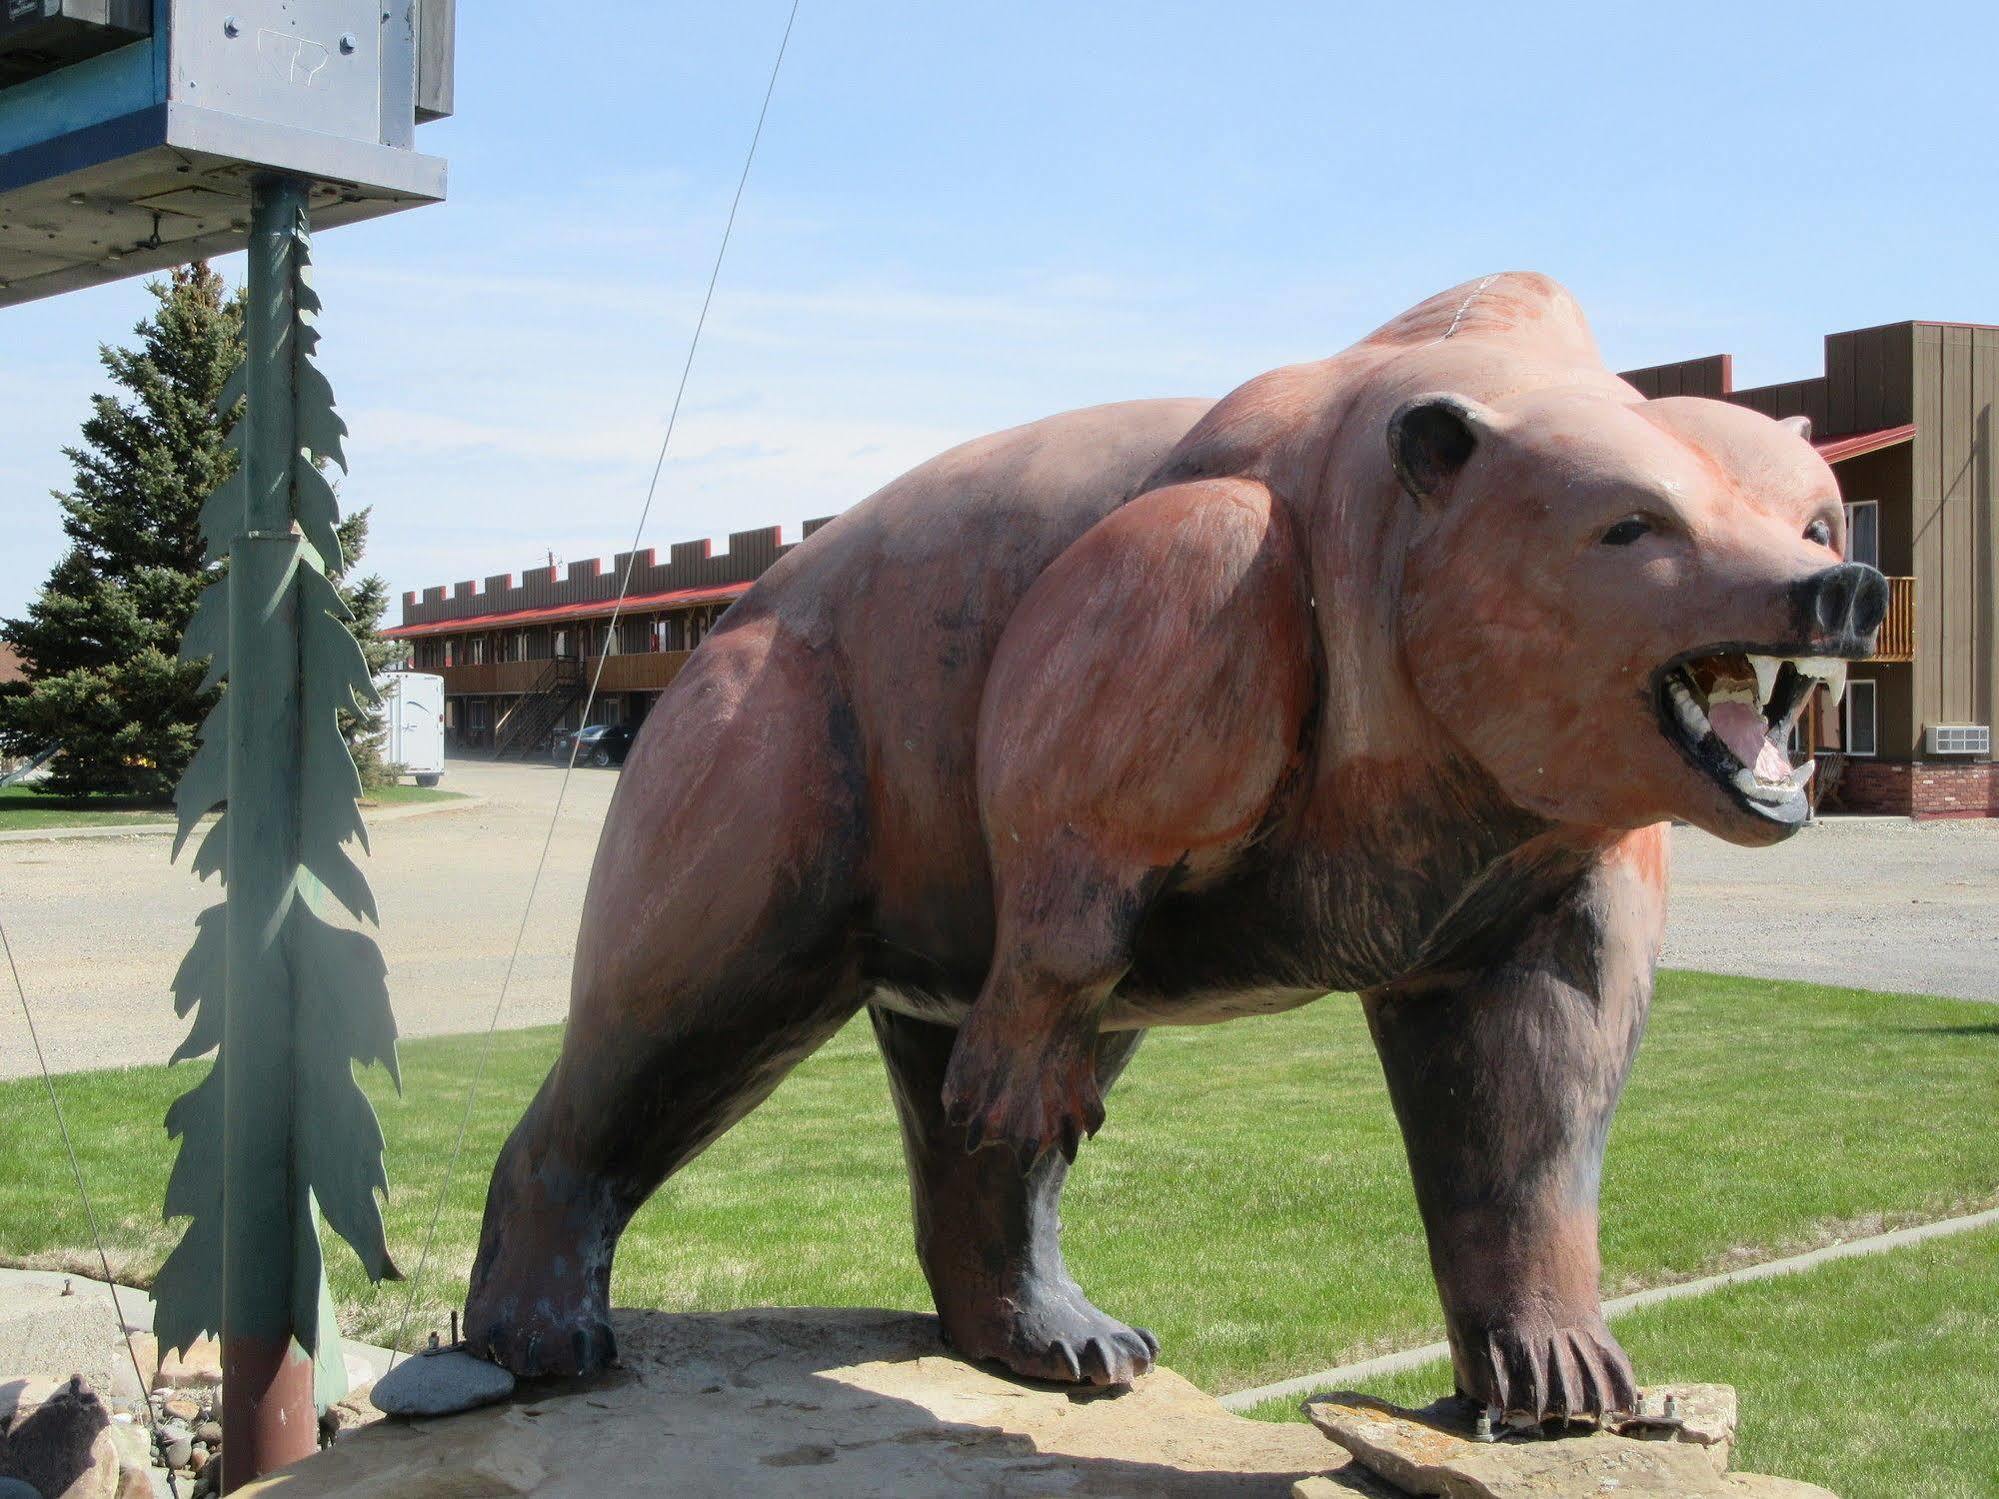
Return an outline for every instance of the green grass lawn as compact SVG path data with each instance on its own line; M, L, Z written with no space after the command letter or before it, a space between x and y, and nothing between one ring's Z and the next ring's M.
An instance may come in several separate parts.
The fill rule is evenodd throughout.
M62 797L41 794L29 786L19 785L0 789L0 832L125 825L164 824L174 820L171 805L134 799L106 797ZM461 799L467 794L443 789L397 784L366 793L363 806L392 806Z
M1292 1015L1152 1035L1111 1100L1106 1131L1085 1149L1065 1204L1069 1258L1081 1281L1107 1309L1159 1331L1172 1366L1219 1393L1438 1338L1440 1319L1396 1131L1357 1005L1337 997ZM1999 1013L1976 1004L1690 974L1669 974L1612 1141L1605 1186L1605 1272L1609 1292L1696 1275L1890 1225L1999 1203L1999 1122L1992 1107ZM661 1191L626 1234L613 1291L620 1302L670 1308L792 1304L928 1305L909 1244L905 1181L882 1070L864 1023L856 1023L792 1076L765 1106ZM172 1240L156 1216L171 1151L158 1123L170 1098L196 1079L194 1067L80 1074L58 1081L124 1274L144 1282ZM476 1040L448 1037L404 1046L405 1098L370 1074L390 1146L390 1244L412 1272L476 1057ZM553 1056L558 1035L547 1029L500 1035L407 1341L419 1341L464 1294L490 1161ZM87 1266L86 1236L39 1081L0 1083L0 1138L9 1141L9 1169L0 1175L0 1260ZM382 1343L396 1332L408 1287L368 1288L336 1244L333 1281L349 1332Z
M398 782L363 793L362 806L396 806L466 799L467 793L435 787L425 787Z
M72 827L168 822L173 818L170 806L138 799L103 797L64 797L41 794L26 784L0 788L0 832Z
M1742 1402L1736 1468L1816 1482L1849 1499L1986 1499L1999 1491L1999 1426L1993 1419L1999 1382L1999 1230L1988 1229L1644 1309L1619 1320L1615 1329L1646 1381L1733 1383ZM1412 1407L1426 1404L1452 1389L1447 1363L1366 1384L1366 1392ZM1292 1400L1283 1402L1283 1417L1301 1419Z

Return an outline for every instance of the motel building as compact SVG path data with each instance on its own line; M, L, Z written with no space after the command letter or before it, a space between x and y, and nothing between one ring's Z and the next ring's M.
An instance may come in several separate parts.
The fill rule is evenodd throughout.
M411 645L411 667L444 677L447 747L523 758L541 755L558 732L576 727L593 678L599 685L591 716L594 723L638 725L727 607L790 547L775 527L731 535L726 552L716 556L708 540L676 544L662 564L654 550L530 570L519 576L501 575L403 595L401 623L381 633ZM617 596L628 559L633 567L623 606ZM804 535L810 536L831 517L805 522Z
M1998 552L1999 475L1995 475L1995 408L1999 408L1999 328L1958 323L1902 322L1826 336L1823 374L1798 381L1736 390L1728 355L1717 355L1625 373L1647 397L1700 396L1730 401L1776 417L1803 415L1811 420L1814 444L1835 471L1847 509L1850 556L1881 568L1892 591L1875 658L1851 668L1846 699L1836 714L1823 711L1823 692L1800 725L1798 747L1819 756L1822 809L1934 817L1999 815L1999 767L1992 762L1991 729L1999 686Z
M1993 424L1999 397L1999 328L1937 322L1905 322L1826 336L1822 376L1737 390L1729 355L1715 355L1626 373L1647 397L1698 396L1730 401L1774 416L1809 416L1815 445L1835 471L1847 506L1850 556L1879 567L1890 579L1891 600L1875 657L1852 668L1844 704L1827 712L1821 693L1800 722L1793 751L1818 755L1822 810L1923 816L1999 816L1999 773L1990 747L1999 683L1996 530L1999 519ZM609 631L625 556L543 568L404 595L401 625L384 633L411 642L414 668L444 676L448 743L463 751L535 756L560 729L575 727L592 676L603 667L593 721L637 725L723 611L790 547L772 529L734 534L720 556L705 541L676 544L663 564L650 549L636 555L628 600ZM805 524L807 538L826 521Z

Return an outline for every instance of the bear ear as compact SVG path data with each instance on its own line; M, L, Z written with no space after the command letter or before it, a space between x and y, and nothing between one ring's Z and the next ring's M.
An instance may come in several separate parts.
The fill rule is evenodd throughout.
M1390 417L1386 433L1393 470L1406 490L1419 501L1429 501L1449 486L1492 426L1492 413L1482 405L1453 394L1423 394L1404 403Z
M1808 443L1812 436L1812 424L1809 416L1795 415L1782 418L1777 423Z

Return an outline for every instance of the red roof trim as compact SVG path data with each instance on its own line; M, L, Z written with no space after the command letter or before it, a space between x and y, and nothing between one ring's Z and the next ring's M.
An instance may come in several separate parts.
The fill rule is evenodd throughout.
M402 639L586 618L608 618L614 611L628 614L667 605L698 603L738 598L752 586L749 582L735 583L628 597L621 604L613 599L461 617L396 626L381 632L384 637Z
M1914 423L1814 441L1814 447L1826 462L1833 463L1870 453L1912 440L1917 431Z

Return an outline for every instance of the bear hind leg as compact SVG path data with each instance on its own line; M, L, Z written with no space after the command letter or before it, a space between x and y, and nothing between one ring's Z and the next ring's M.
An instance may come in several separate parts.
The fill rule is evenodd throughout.
M870 1014L888 1069L909 1167L917 1246L947 1342L965 1358L995 1360L1021 1376L1071 1384L1126 1385L1152 1368L1159 1350L1158 1339L1095 1308L1071 1277L1061 1256L1059 1201L1070 1163L1062 1152L1042 1152L1028 1165L1007 1150L967 1150L963 1128L948 1120L941 1097L956 1035L953 1030L871 1006ZM1142 1031L1103 1033L1095 1051L1095 1088L1106 1092L1136 1048Z
M740 990L679 1003L658 1019L664 1030L614 1047L569 1035L561 1057L503 1149L494 1171L466 1308L465 1335L468 1349L523 1376L588 1374L608 1366L615 1359L608 1288L617 1241L633 1215L658 1186L762 1102L790 1070L830 1038L861 1004L852 972L814 971L783 976L767 975Z

